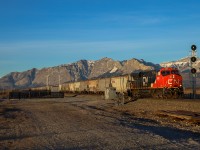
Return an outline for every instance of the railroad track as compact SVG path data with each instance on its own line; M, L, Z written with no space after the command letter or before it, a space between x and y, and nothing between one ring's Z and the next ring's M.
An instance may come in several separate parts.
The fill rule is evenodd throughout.
M191 122L200 124L200 113L198 112L186 111L182 110L178 110L176 111L159 111L158 114L159 116L164 117L169 117L176 118L182 120L186 120Z

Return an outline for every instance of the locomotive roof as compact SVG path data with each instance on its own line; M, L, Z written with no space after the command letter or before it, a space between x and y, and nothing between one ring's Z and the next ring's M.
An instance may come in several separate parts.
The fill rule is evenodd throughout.
M165 70L170 70L168 71L174 70L178 70L178 68L174 67L164 67L160 69L160 71Z

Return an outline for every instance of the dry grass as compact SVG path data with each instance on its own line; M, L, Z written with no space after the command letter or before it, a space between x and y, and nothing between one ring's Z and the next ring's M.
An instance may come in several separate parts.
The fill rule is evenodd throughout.
M184 89L184 93L187 94L193 93L193 89L191 88L186 88L188 89ZM196 90L196 94L200 94L200 88L197 88Z

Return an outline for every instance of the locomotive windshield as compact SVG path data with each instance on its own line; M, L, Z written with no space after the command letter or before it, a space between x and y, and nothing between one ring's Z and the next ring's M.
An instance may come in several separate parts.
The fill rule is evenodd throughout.
M171 74L174 74L179 75L179 71L177 70L173 70L172 69Z
M171 72L168 70L165 70L161 71L162 76L166 76L172 74L180 75L178 70L171 70Z
M166 70L161 72L162 76L165 76L170 75L170 71Z

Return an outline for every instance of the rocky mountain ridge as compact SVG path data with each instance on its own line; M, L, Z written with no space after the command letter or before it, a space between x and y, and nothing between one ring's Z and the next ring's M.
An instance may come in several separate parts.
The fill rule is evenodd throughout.
M114 60L106 57L96 61L81 60L74 63L57 66L53 67L38 69L34 68L30 70L22 72L13 72L1 78L0 79L0 89L27 88L32 87L36 87L50 85L58 85L60 81L61 84L65 82L85 80L90 79L102 77L107 77L126 74L136 71L150 70L154 70L160 68L160 65L151 63L150 62L146 62L143 60L139 60L134 58L129 60L120 61Z

